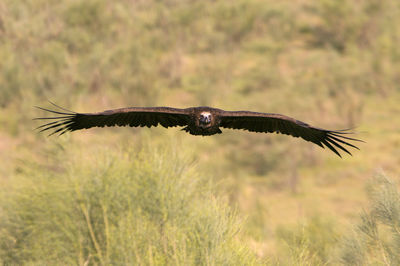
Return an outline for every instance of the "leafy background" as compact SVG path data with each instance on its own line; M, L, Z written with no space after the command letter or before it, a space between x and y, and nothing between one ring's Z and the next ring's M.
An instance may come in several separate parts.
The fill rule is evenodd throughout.
M16 1L4 0L0 4L0 109L1 259L3 263L144 264L256 264L311 265L345 263L395 263L396 234L399 221L396 215L377 215L380 206L396 213L396 184L386 177L398 178L400 159L400 26L400 4L393 0L261 1L257 0L179 1L75 0L71 1L33 0ZM333 129L356 128L357 137L366 141L354 155L341 158L301 140L278 135L267 135L227 130L222 135L205 138L188 135L176 129L95 129L49 138L32 130L40 124L31 118L48 115L32 106L51 107L47 99L77 112L89 112L128 106L169 106L182 107L208 105L224 109L282 113L317 126ZM362 227L362 221L369 221L376 241L370 241L357 227ZM376 180L379 193L369 193L367 188L372 177L382 172ZM387 208L374 195L387 192L390 196L384 201L393 203Z

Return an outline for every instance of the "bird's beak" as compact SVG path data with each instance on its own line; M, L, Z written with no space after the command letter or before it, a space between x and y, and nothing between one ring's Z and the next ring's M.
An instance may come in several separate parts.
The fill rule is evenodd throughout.
M200 118L200 122L203 122L201 123L207 124L211 122L211 117L209 116L201 116Z

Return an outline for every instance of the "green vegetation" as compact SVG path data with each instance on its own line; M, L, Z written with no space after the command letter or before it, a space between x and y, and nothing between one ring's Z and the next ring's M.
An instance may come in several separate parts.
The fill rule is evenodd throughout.
M281 260L286 265L325 265L331 262L332 258L332 251L338 243L340 236L334 227L334 223L328 220L324 220L319 216L310 217L310 220L303 224L295 226L297 228L278 228L278 238L281 239L283 246L285 247L284 252L290 255Z
M15 182L16 187L7 192L3 190L0 250L1 262L7 264L101 264L134 265L138 264L151 265L253 265L257 262L246 246L237 239L241 226L236 213L227 206L225 201L213 195L209 182L197 175L195 169L171 152L153 150L143 151L136 155L134 150L99 154L93 160L80 158L68 159L71 153L67 152L57 157L61 164L54 162L56 167L50 169L25 167Z
M395 0L321 0L304 1L219 0L115 1L93 0L56 1L48 0L3 0L0 7L0 261L11 264L126 264L137 262L144 264L256 264L265 260L273 265L397 264L399 259L392 252L397 249L395 188L382 180L372 194L364 193L367 180L381 167L392 178L400 173L399 135L400 131L400 49L400 3ZM294 138L225 130L222 135L205 138L190 136L176 129L144 128L95 129L49 138L32 130L39 125L33 118L45 114L31 106L48 107L47 99L69 109L80 112L100 111L117 107L154 105L183 107L209 105L229 110L238 109L282 113L320 127L335 129L356 127L357 137L366 141L352 157L336 158L334 154ZM372 203L359 220L359 214L368 204L368 197ZM379 204L392 211L388 213L379 212ZM359 224L352 234L348 233L353 224Z
M396 265L400 264L400 255L398 251L400 247L400 192L396 184L385 175L382 174L375 177L369 185L368 193L370 202L369 207L361 216L361 220L354 230L353 234L347 237L342 245L341 254L341 259L345 265L375 265L379 264L392 265Z

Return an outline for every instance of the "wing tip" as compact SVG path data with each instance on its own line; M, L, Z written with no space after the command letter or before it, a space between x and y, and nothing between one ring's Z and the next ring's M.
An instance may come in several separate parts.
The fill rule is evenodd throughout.
M32 119L35 120L54 120L41 125L35 128L35 130L39 130L39 134L41 132L47 131L51 131L48 136L51 136L59 132L62 132L58 135L61 135L68 131L72 131L72 124L74 123L74 119L78 113L68 110L57 105L49 101L50 103L67 112L61 112L45 108L38 106L32 106L35 108L58 115L60 116L44 117L37 117Z
M360 150L360 148L349 142L351 141L355 141L364 143L366 142L360 139L352 138L343 135L352 134L357 134L354 132L349 132L349 130L355 129L353 128L350 129L334 130L324 130L326 134L325 135L324 142L322 142L326 145L333 151L342 158L342 157L338 151L336 150L337 148L353 157L353 154L344 146L346 145L355 149ZM327 143L332 147L330 147L325 143Z

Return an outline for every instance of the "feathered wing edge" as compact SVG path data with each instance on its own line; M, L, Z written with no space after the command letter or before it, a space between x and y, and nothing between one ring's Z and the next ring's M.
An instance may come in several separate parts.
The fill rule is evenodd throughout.
M59 106L52 103L55 106L67 112L61 112L52 110L37 106L35 106L36 108L49 112L59 116L47 117L42 117L32 119L34 120L54 120L56 121L49 122L42 125L36 128L35 130L41 130L38 132L41 132L55 128L57 130L55 130L48 135L49 136L58 133L61 135L71 130L68 126L69 125L73 123L74 123L73 119L78 113L67 110Z
M350 132L349 130L327 130L319 129L317 130L322 130L325 134L325 138L318 138L308 140L318 145L323 148L327 147L336 154L340 157L342 157L338 150L338 149L343 151L349 154L349 155L353 155L352 154L345 145L360 150L358 147L353 144L348 141L350 141L365 142L362 140L344 136L350 134L354 134L354 132Z
M255 132L274 133L279 133L301 138L307 141L309 141L323 148L327 147L337 155L342 157L339 151L342 151L352 155L348 148L349 147L354 148L359 150L360 149L349 141L364 142L364 141L346 136L355 133L350 130L352 129L336 130L328 130L311 126L308 124L298 120L280 114L260 113L245 111L225 111L222 116L221 127L246 130Z
M41 117L33 119L35 120L54 120L36 128L41 132L53 129L55 130L48 135L50 136L57 133L61 135L69 131L89 128L93 127L116 126L148 126L146 127L156 126L159 124L165 127L183 126L187 124L189 115L185 109L181 109L166 107L157 107L141 108L135 107L115 109L96 113L78 113L68 110L50 102L53 105L62 110L63 111L56 111L41 107L35 106L37 108L52 113L57 116L49 117Z

